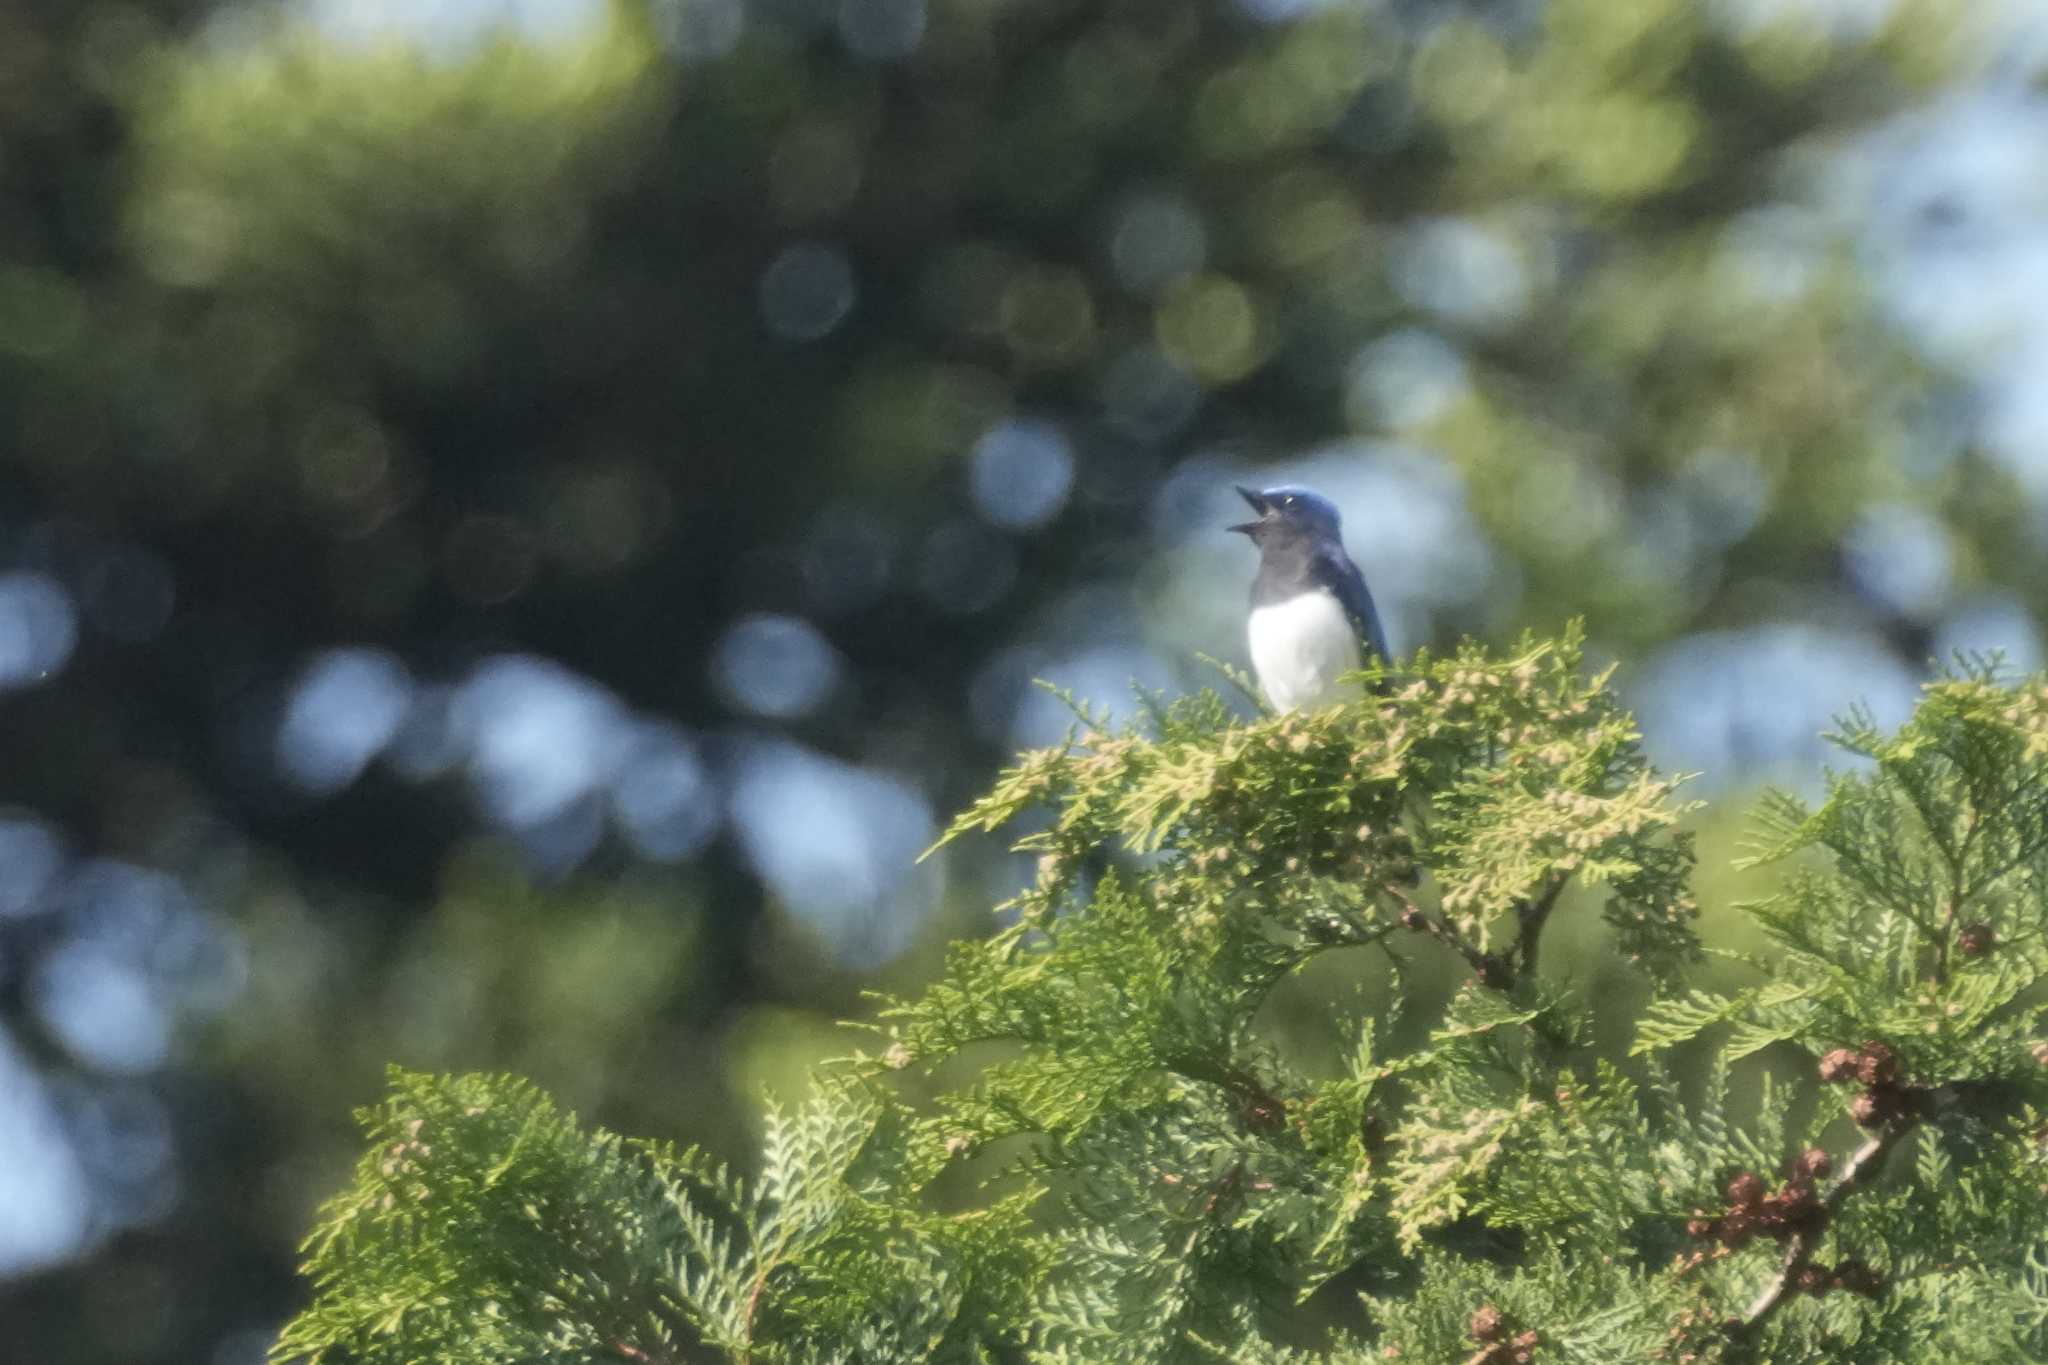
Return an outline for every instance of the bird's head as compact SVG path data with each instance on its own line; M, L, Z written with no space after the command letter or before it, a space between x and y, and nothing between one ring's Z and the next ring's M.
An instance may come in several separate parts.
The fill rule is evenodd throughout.
M1319 494L1299 486L1284 485L1258 491L1237 485L1237 490L1258 515L1256 520L1231 526L1229 530L1247 535L1256 543L1278 540L1338 537L1340 533L1340 517L1336 506Z

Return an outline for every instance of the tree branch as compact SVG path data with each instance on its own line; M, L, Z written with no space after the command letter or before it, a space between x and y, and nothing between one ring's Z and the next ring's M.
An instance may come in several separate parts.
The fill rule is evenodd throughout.
M1966 893L1967 858L1980 826L1981 807L1973 801L1965 831L1952 854L1951 885L1936 947L1935 976L1937 983L1946 983L1949 975L1951 946L1955 937L1956 925Z
M1519 975L1532 974L1536 967L1540 936L1569 878L1569 874L1553 874L1547 886L1536 898L1521 902L1517 909L1519 932L1515 950Z
M1831 1223L1834 1211L1853 1191L1867 1184L1896 1142L1915 1127L1917 1121L1909 1118L1892 1124L1867 1140L1853 1155L1842 1174L1822 1198L1820 1215L1788 1238L1779 1273L1761 1290L1740 1319L1731 1320L1726 1333L1737 1341L1750 1341L1787 1300L1796 1294L1799 1274L1808 1266Z
M2012 1112L2017 1098L2010 1087L1996 1081L1948 1083L1899 1092L1904 1112L1868 1138L1821 1200L1817 1217L1794 1233L1788 1241L1779 1274L1761 1290L1740 1319L1730 1319L1724 1333L1736 1343L1752 1342L1765 1324L1797 1290L1797 1282L1832 1223L1837 1208L1851 1193L1870 1184L1889 1151L1930 1117L1957 1110L1986 1121Z
M1426 933L1457 952L1464 958L1483 984L1500 989L1512 985L1512 969L1504 959L1485 953L1469 942L1440 914L1423 908L1398 883L1386 882L1381 884L1384 892L1403 906L1402 923L1415 931Z

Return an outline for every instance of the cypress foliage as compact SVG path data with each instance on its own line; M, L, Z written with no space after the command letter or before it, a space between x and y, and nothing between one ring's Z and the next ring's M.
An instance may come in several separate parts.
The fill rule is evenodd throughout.
M306 1246L314 1302L282 1335L277 1359L315 1361L1374 1361L1463 1362L2016 1361L2048 1357L2048 1044L2042 1041L2048 942L2048 682L2004 687L1979 663L1936 682L1897 735L1853 715L1835 738L1857 760L1815 808L1776 794L1759 811L1757 861L1789 864L1777 895L1746 907L1776 950L1742 959L1754 983L1729 994L1701 990L1685 801L1642 757L1632 725L1571 635L1496 658L1474 648L1415 660L1354 705L1241 723L1214 694L1151 705L1142 724L1119 731L1082 708L1070 743L1025 755L944 839L1040 821L1019 843L1039 872L987 938L953 946L942 978L918 998L882 1001L874 1047L831 1068L801 1109L770 1112L758 1176L742 1180L698 1154L587 1132L516 1078L393 1074L391 1099L363 1116L369 1152ZM1410 966L1449 954L1466 980L1444 1006L1346 1007L1344 1065L1318 1068L1287 1052L1260 1019L1277 989L1319 957L1345 952ZM1594 1047L1588 1003L1539 969L1545 928L1598 905L1610 938L1655 992L1625 1060ZM1796 1079L1739 1095L1731 1067L1768 1048Z

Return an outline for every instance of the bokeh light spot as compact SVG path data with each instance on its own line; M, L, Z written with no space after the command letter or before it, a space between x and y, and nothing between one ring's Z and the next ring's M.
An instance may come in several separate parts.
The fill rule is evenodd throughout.
M745 0L659 0L652 10L658 37L667 49L687 63L705 62L724 57L736 47L745 30L747 10Z
M1412 84L1428 112L1449 125L1474 123L1492 113L1509 88L1508 59L1498 39L1475 20L1455 19L1435 27L1423 40L1416 54Z
M117 1224L142 1225L165 1212L176 1187L171 1168L173 1149L170 1117L163 1103L142 1084L70 1085L59 1091L72 1142L83 1166L106 1192L98 1204Z
M1000 326L1005 340L1019 359L1038 366L1057 367L1081 361L1095 341L1095 307L1086 281L1078 272L1063 268L1041 267L1013 273L1003 291L1000 306Z
M1124 289L1148 294L1199 270L1207 258L1207 233L1201 218L1185 198L1178 195L1148 194L1129 201L1116 215L1110 237L1110 263Z
M1921 508L1892 502L1867 509L1845 539L1843 549L1847 570L1860 591L1893 612L1912 617L1928 617L1944 603L1950 582L1953 558L1947 530L1939 520Z
M769 264L761 277L759 304L765 327L780 340L799 343L819 340L834 331L850 313L856 301L857 285L852 266L841 249L826 243L806 242L789 245Z
M605 0L439 0L436 4L416 0L304 0L320 27L338 41L368 46L386 43L395 37L411 40L450 58L464 56L478 44L502 33L539 43L562 42L594 30L607 16Z
M114 1074L134 1074L158 1068L168 1058L170 1047L169 1021L146 973L109 944L74 939L59 945L38 958L30 984L30 997L43 1024L82 1064Z
M1046 421L1012 419L997 424L975 444L970 461L970 489L978 510L992 524L1012 530L1036 529L1054 520L1066 503L1074 478L1073 448L1059 427Z
M632 737L630 720L615 697L583 676L550 661L523 655L500 655L479 663L454 697L454 726L469 739L472 777L485 812L500 825L518 832L538 828L612 781Z
M1467 371L1462 355L1441 337L1416 328L1390 334L1362 349L1353 361L1346 393L1346 414L1355 430L1404 430L1424 426L1445 412L1468 391Z
M1280 175L1259 191L1253 216L1260 241L1279 263L1294 268L1304 268L1346 249L1356 251L1364 245L1366 227L1353 188L1340 177L1317 170L1295 169Z
M904 948L936 899L936 864L916 865L917 854L930 843L934 828L932 809L910 784L892 775L845 763L785 741L761 741L745 746L734 780L729 812L744 851L775 897L829 941L847 965L876 965Z
M8 1032L0 1031L0 1093L8 1098L0 1107L0 1167L8 1176L0 1181L0 1277L15 1277L71 1257L88 1237L89 1188L78 1159L47 1089Z
M742 618L725 633L712 652L712 677L722 697L736 709L776 719L792 719L807 715L822 705L838 682L842 669L837 653L816 628L802 618L777 614L756 614Z
M0 917L24 916L45 909L55 879L64 862L64 848L54 831L41 821L21 818L0 819Z
M667 725L649 725L642 730L612 785L612 807L623 832L640 855L654 862L675 862L699 852L718 829L721 813L716 793L694 743L682 731Z
M1709 785L1722 786L1775 775L1812 789L1825 763L1839 761L1839 754L1822 737L1847 704L1868 705L1876 724L1889 729L1906 719L1918 698L1917 679L1877 640L1861 633L1803 625L1775 625L1734 632L1709 632L1686 637L1659 651L1625 688L1626 697L1640 719L1650 755L1668 771L1700 771Z
M0 691L22 688L45 681L67 665L77 642L77 615L70 596L54 579L38 572L19 572L0 575Z
M2009 678L2034 673L2047 661L2038 622L2022 603L2008 594L1991 594L1967 602L1937 625L1932 652L1936 662L1946 664L1959 657L1967 658L1999 655Z
M1203 379L1213 383L1233 382L1251 372L1261 361L1258 311L1249 291L1234 281L1215 274L1191 278L1170 289L1156 314L1156 336L1166 352Z
M883 62L901 59L915 52L924 37L927 20L925 0L839 0L838 26L841 37L851 54L869 61Z
M1500 236L1468 220L1432 218L1412 227L1390 257L1390 280L1396 291L1410 302L1453 323L1482 328L1500 325L1517 316L1527 304L1528 282L1522 265L1512 246Z
M1772 491L1772 478L1754 454L1744 450L1716 446L1701 449L1686 459L1676 482L1687 500L1693 528L1719 547L1733 544L1751 533L1768 507Z
M1124 643L1106 642L1083 648L1066 657L1045 661L1038 679L1067 692L1099 714L1106 711L1113 726L1132 716L1137 704L1134 689L1166 690L1175 684L1165 664L1148 650ZM1034 684L1019 690L1009 722L1009 742L1020 748L1043 747L1061 742L1077 721L1074 711L1058 696Z
M309 666L290 695L276 737L276 754L283 773L295 786L313 795L329 795L353 783L396 734L410 708L414 688L405 666L383 650L350 647L326 651Z

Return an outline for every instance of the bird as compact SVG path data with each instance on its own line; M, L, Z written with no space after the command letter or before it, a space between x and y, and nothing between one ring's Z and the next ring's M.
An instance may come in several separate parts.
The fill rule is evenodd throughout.
M1369 657L1384 663L1392 660L1386 637L1362 573L1343 548L1339 510L1328 499L1304 487L1285 485L1258 491L1239 485L1237 491L1259 516L1227 529L1247 536L1260 551L1260 566L1251 588L1247 636L1258 684L1273 707L1283 713L1359 695L1356 688L1339 682L1343 675L1358 670Z

